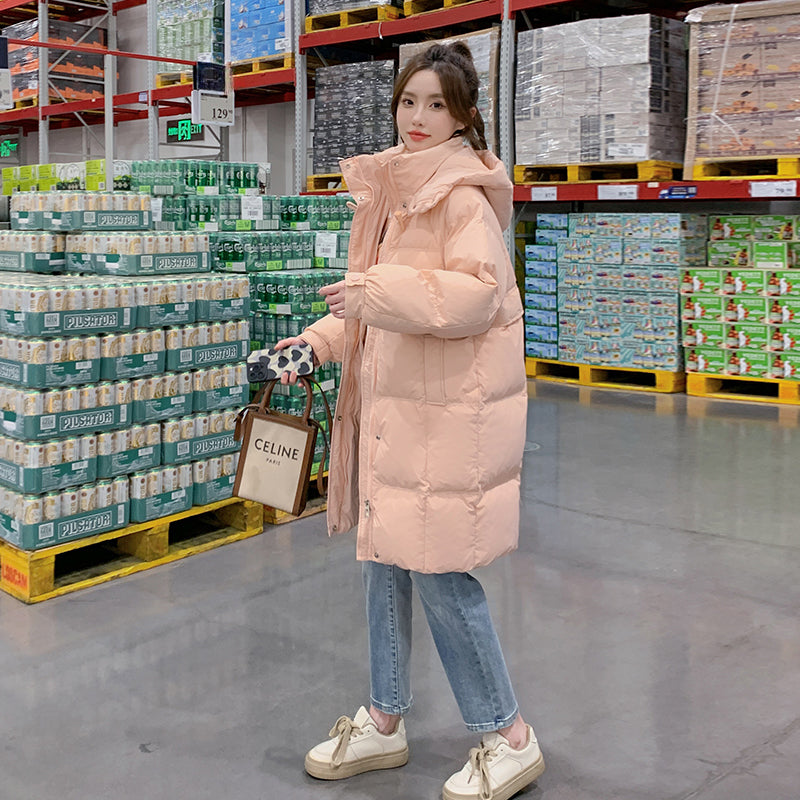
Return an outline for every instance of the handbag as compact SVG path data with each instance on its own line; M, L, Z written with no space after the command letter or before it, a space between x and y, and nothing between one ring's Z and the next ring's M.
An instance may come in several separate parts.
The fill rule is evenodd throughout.
M311 415L313 400L312 382L319 389L324 403L329 432L332 425L332 418L326 395L317 382L300 376L297 381L306 389L306 404L303 414L299 416L279 411L270 407L270 402L277 379L266 382L253 402L244 407L237 415L234 438L242 443L233 491L234 495L270 506L296 516L300 515L306 506L317 436L322 434L324 446L323 458L317 476L317 485L320 495L324 497L326 491L323 476L323 468L329 449L326 431Z

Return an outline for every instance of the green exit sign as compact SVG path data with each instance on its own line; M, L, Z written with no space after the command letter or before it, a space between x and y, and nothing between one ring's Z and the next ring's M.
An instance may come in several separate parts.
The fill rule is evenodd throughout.
M188 142L204 140L204 128L202 124L193 124L190 119L180 119L167 122L167 143L173 143Z
M17 140L12 140L8 139L0 141L0 157L9 157L16 154L19 143Z

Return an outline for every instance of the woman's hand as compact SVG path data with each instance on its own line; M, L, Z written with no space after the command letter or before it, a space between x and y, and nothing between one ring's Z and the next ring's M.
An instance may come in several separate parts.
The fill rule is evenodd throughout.
M323 295L331 313L336 318L343 319L345 311L345 291L346 287L344 279L336 283L325 286L319 290L319 294Z
M291 337L278 341L273 348L275 350L280 350L297 345L307 345L308 343L302 337ZM296 372L292 372L290 373L283 373L280 380L281 384L287 384L295 385L297 382L298 376ZM313 358L314 364L319 366L315 355Z

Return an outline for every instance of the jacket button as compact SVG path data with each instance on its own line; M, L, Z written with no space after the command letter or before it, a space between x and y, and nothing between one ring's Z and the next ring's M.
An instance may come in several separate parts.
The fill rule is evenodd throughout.
M381 436L380 435L376 435L376 440L380 440L381 438Z
M379 553L375 552L373 556L376 559L380 558L379 557Z
M402 208L406 209L407 205L406 203L402 203Z
M339 415L337 417L337 421L341 421L342 417L343 416Z
M335 532L338 530L338 526L334 525L332 527L332 531Z

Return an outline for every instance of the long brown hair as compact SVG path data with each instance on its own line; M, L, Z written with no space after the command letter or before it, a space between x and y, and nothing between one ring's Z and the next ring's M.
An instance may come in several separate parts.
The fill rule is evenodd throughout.
M417 72L424 70L430 70L436 73L441 84L443 96L450 115L465 126L454 134L463 136L474 150L487 150L484 121L477 107L478 101L479 81L470 50L463 42L458 41L447 45L435 44L410 59L400 73L396 82L391 103L392 114L395 120L400 99L410 78Z

